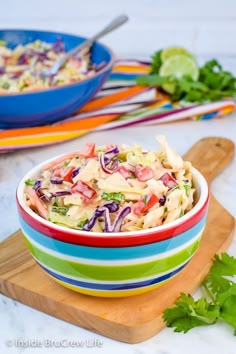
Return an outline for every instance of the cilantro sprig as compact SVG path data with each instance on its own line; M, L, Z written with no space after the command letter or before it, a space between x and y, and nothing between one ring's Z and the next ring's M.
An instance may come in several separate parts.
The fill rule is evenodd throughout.
M179 299L175 302L175 306L166 309L164 313L163 318L166 323L167 327L173 327L175 332L187 332L191 329L198 326L211 325L220 320L224 321L233 327L235 337L236 335L236 284L233 279L236 275L236 259L224 252L221 256L215 255L212 267L206 279L202 284L206 291L208 297L202 297L196 301L192 296L181 293Z

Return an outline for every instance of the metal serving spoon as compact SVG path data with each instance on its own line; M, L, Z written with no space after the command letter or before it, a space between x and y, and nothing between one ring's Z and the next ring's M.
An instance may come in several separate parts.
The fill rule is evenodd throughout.
M74 48L72 49L59 59L55 62L51 69L42 72L40 75L44 77L55 75L57 72L64 64L68 59L86 47L90 47L94 42L103 36L119 27L128 21L129 17L125 15L121 15L117 17L112 21L104 28L96 34L90 38L86 40Z

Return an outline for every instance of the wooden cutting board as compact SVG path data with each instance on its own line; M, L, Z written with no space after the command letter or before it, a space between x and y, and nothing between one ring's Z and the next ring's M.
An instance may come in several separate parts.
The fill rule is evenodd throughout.
M211 196L208 221L199 249L191 261L181 273L168 283L157 289L141 295L125 298L97 298L76 293L59 285L48 277L33 260L27 250L20 231L18 231L0 244L0 292L20 302L46 313L92 331L117 340L129 343L135 343L143 341L153 336L163 328L162 314L165 308L173 304L181 292L193 293L198 287L209 271L214 253L226 251L232 240L235 224L235 220L221 205L215 198ZM194 145L184 157L191 161L196 168L200 170L210 183L216 175L220 173L233 158L234 152L234 144L228 139L211 137L203 139Z

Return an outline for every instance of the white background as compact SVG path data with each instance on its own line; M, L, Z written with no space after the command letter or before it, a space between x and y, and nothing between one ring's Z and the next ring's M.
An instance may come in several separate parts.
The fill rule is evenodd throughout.
M115 33L106 37L103 41L112 47L118 55L127 56L148 56L158 49L164 46L176 44L185 46L197 55L202 57L215 55L224 59L236 56L235 36L236 32L236 0L199 0L195 1L187 0L71 0L0 0L0 28L16 27L21 28L38 28L70 32L88 36L118 14L125 13L129 15L130 19L129 23Z

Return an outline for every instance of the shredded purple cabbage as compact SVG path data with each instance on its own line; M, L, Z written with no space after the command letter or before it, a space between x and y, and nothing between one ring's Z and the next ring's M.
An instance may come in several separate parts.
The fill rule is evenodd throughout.
M119 232L121 228L122 223L125 217L131 212L131 208L128 206L126 206L119 212L113 224L110 228L108 226L106 230L106 224L105 227L105 232Z
M54 192L53 195L53 196L57 197L69 195L73 194L69 191L56 191L58 192Z
M61 53L65 52L65 46L61 38L59 36L56 41L53 45L51 49L53 51L58 54Z
M123 221L126 216L131 212L131 207L127 206L120 210L113 224L111 224L111 222L109 212L111 213L116 212L119 208L119 206L117 202L111 201L112 202L107 202L102 205L102 206L97 208L88 223L84 226L82 230L87 231L91 231L95 224L97 219L100 217L104 217L105 228L104 229L105 232L119 232Z
M109 202L104 203L100 208L104 207L108 209L110 213L111 212L116 212L119 208L119 204L117 202L113 201L109 201Z
M63 182L63 178L59 177L51 177L50 182L53 184L62 184Z
M100 153L99 157L99 161L102 169L105 173L112 174L114 171L111 170L106 167L107 163L108 164L105 160L105 156L104 153Z
M41 200L46 201L46 202L51 200L53 196L52 193L51 194L48 190L38 189L37 193L39 196Z
M0 67L0 75L4 74L5 72L5 67L1 66Z
M27 53L23 53L22 56L21 54L17 61L18 66L19 65L22 65L27 64L28 57L29 57Z
M76 168L75 170L73 170L72 174L72 178L73 178L78 175L80 171L80 167Z
M160 205L163 206L165 204L166 200L166 196L164 196L160 198L159 201Z
M117 146L115 146L115 147L105 152L105 156L109 158L110 160L113 159L113 158L118 156L119 152L119 150Z
M32 49L31 48L29 53L30 55L38 58L38 60L43 61L43 60L47 60L48 58L47 53L45 52L39 51Z
M117 169L119 164L118 160L115 160L119 153L119 150L117 146L104 153L100 153L99 158L100 163L102 168L104 172L111 174L115 172Z
M106 213L106 210L108 214L108 209L106 208L102 208L104 209L97 208L94 213L92 217L90 219L88 223L83 226L82 230L86 231L90 231L94 226L97 219L103 215L105 211Z
M36 192L37 191L41 188L41 183L42 185L41 180L37 180L34 185L33 188Z

